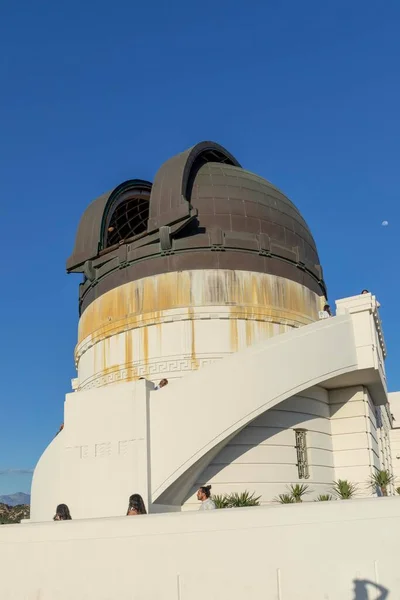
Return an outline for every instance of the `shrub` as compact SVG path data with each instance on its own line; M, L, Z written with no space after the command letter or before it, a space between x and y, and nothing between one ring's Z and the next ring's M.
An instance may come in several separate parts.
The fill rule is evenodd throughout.
M248 491L245 491L241 493L236 493L221 495L211 496L217 508L227 508L239 507L260 506L260 497L255 497L254 492L250 494Z
M357 490L357 486L353 483L347 480L343 480L339 479L339 480L334 482L333 492L338 498L343 499L350 499L356 494Z
M334 500L334 497L330 494L321 494L316 498L315 502L322 501L330 501Z
M214 501L216 508L220 509L221 508L227 508L228 506L228 497L225 495L213 495L212 498L213 502Z
M303 496L309 493L310 493L309 486L304 484L291 484L289 487L289 492L292 497L296 503L302 502L303 500L302 501Z
M280 503L282 504L295 503L295 500L292 495L287 493L282 493L284 494L279 494L277 498L275 498L275 501Z
M388 487L394 483L394 476L387 470L378 470L374 472L369 481L369 485L374 492L377 488L381 490L382 496L388 496Z

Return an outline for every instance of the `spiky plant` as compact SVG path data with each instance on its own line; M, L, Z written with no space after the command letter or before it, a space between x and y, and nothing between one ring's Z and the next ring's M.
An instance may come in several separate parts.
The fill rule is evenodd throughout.
M377 488L381 490L382 496L388 496L388 487L394 483L394 478L393 474L388 471L390 470L376 470L370 478L369 484L374 492Z
M279 494L274 500L279 503L284 504L295 503L295 500L292 495L287 493L282 493L284 494Z
M340 480L334 481L333 492L338 498L343 499L351 499L357 492L357 485L347 480L343 480L339 479Z
M246 492L220 495L213 495L212 498L217 508L230 508L237 507L256 506L260 506L260 496L255 498L254 492L250 494L247 490Z
M318 501L330 501L334 500L333 496L330 494L321 494L315 499L316 503Z
M305 484L291 484L288 489L290 494L296 503L299 503L303 501L302 499L304 495L310 493L309 486Z
M245 491L241 493L232 493L228 498L229 507L239 507L260 506L260 500L261 496L255 498L254 492L250 494L248 491Z
M213 495L212 498L213 502L214 502L217 509L227 508L229 507L229 503L227 495Z

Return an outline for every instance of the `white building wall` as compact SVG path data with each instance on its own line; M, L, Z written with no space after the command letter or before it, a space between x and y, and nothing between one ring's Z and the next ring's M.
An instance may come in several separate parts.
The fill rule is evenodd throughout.
M395 488L400 486L400 392L394 392L389 394L390 410L393 416L392 427L389 433L389 438L391 450L392 463L393 473L395 477Z
M358 494L364 496L372 493L368 483L372 473L377 469L381 469L381 449L377 427L375 407L366 389L362 385L343 389L333 390L330 393L331 419L335 472L336 479L346 479L358 485Z
M116 383L136 380L141 376L158 383L160 378L177 379L264 340L317 321L324 299L301 284L274 275L227 269L200 269L165 273L124 284L102 295L91 303L82 314L79 322L78 341L75 351L75 359L78 375L73 387L80 391L101 387Z
M279 494L287 492L287 485L293 483L303 483L309 485L310 493L305 499L310 500L322 493L330 492L334 478L334 468L331 435L329 400L327 391L319 387L314 387L281 403L259 417L232 439L203 472L193 488L183 509L198 508L195 492L200 485L211 484L213 494L249 491L261 497L261 503L269 503ZM295 441L295 429L306 429L307 439L309 479L299 479Z
M376 407L376 419L378 428L377 432L379 440L380 453L381 465L381 469L386 470L393 474L393 462L390 441L391 421L390 408L389 403L385 405ZM395 489L395 485L393 483L389 488L388 493L394 493Z

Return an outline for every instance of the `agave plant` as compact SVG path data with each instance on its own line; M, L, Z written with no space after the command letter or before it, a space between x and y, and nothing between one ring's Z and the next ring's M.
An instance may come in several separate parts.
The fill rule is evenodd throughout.
M388 471L390 470L378 470L373 473L370 479L369 484L374 492L377 488L381 490L382 496L388 496L388 487L394 483L394 478L393 474Z
M213 494L212 499L217 509L226 508L230 507L229 506L229 500L227 496L228 495L214 495Z
M333 491L335 495L341 499L350 499L356 494L357 490L357 485L347 480L343 480L339 479L339 480L334 482Z
M304 495L309 493L309 486L305 484L291 484L289 487L289 492L294 501L294 502L299 503L303 501L302 499Z
M284 494L279 494L274 500L279 503L284 504L295 503L295 500L292 495L287 493L282 493Z
M321 494L315 499L316 503L318 501L330 501L334 500L333 496L330 494Z
M213 495L212 498L217 508L230 508L237 507L256 506L260 506L260 496L255 498L254 492L251 494L247 491L240 493L236 493L221 495Z
M251 494L247 491L240 493L232 493L228 498L229 507L237 507L260 506L260 501L259 503L261 497L255 497L254 492Z

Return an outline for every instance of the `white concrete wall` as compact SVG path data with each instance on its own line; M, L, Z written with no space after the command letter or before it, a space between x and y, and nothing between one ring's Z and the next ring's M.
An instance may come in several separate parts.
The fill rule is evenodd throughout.
M391 423L392 421L389 404L375 407L376 412L377 432L379 442L380 456L381 469L386 470L393 474L393 464L390 440ZM395 484L392 484L389 488L388 493L395 493Z
M353 387L330 391L331 421L335 471L336 479L346 479L358 485L358 495L372 495L368 482L373 472L377 469L381 469L381 452L379 444L379 435L376 422L375 407L366 389L362 386Z
M394 392L389 394L390 410L394 418L392 424L392 428L389 432L393 473L396 479L395 484L395 488L400 486L400 392Z
M261 503L272 502L276 496L287 491L287 485L293 483L309 484L310 492L304 500L311 500L320 494L330 492L334 478L334 470L330 423L330 413L328 392L320 387L314 387L282 402L256 419L232 439L201 474L193 488L190 497L185 505L185 509L198 508L195 492L198 487L207 483L212 484L212 493L219 494L234 492L250 491L261 497ZM309 479L299 479L295 443L295 429L305 429L307 433Z
M218 453L240 430L284 400L330 378L356 371L357 365L351 317L344 315L318 322L271 339L226 358L218 364L211 365L206 369L188 374L185 378L167 387L155 396L150 407L152 474L152 501L170 504L181 503L202 472L211 462ZM326 352L326 347L340 347L341 351L332 356Z
M236 509L180 514L83 520L57 523L12 525L0 527L0 599L6 600L205 600L356 600L400 598L400 579L398 575L398 540L400 536L400 497L285 505L276 505L246 509Z
M37 521L51 518L57 503L67 503L76 518L123 515L129 495L134 492L141 493L150 507L161 511L161 505L180 506L200 480L217 478L216 485L275 484L297 481L295 463L287 432L281 436L283 449L274 452L256 443L244 455L232 450L234 437L249 425L253 428L240 435L256 434L256 426L286 429L314 422L316 434L333 434L335 477L346 478L365 484L373 468L380 468L380 454L388 453L379 442L376 430L375 409L365 387L358 385L359 398L343 387L353 381L368 380L368 391L374 386L373 398L381 402L387 397L374 358L376 351L373 335L374 319L368 306L365 310L368 335L355 336L354 315L348 313L293 330L232 354L202 370L194 371L160 391L151 392L144 381L122 383L67 395L65 407L65 428L46 451L35 472L32 501L32 518ZM321 446L321 441L313 438L310 466L317 493L330 483L329 448ZM323 394L317 398L307 397L299 403L291 397L317 385L341 388L329 392L333 403L331 424L327 417L327 405L320 404ZM359 306L355 317L359 328L362 312ZM265 501L271 501L265 486L261 491ZM273 496L285 490L276 488L270 487ZM327 348L340 348L340 352L326 353Z
M74 518L80 518L122 515L126 513L129 496L134 493L141 493L148 507L149 496L148 481L149 458L147 454L148 442L147 412L149 385L144 380L97 390L68 394L65 403L65 422L63 430L47 449L36 467L33 480L31 504L31 519L35 521L49 521L54 515L57 504L64 503L68 505Z
M76 389L85 390L124 381L131 381L141 377L157 382L162 376L173 380L261 341L318 320L318 313L325 300L301 284L274 275L237 270L205 269L165 273L122 285L100 296L87 307L80 319L75 358L78 374L75 384Z

